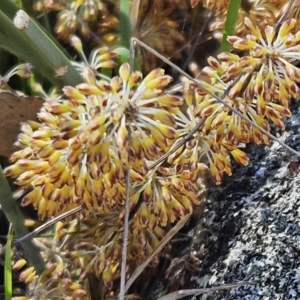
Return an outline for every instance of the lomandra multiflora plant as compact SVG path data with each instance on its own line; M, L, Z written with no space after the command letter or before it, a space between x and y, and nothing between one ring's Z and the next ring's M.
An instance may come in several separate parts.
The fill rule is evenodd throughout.
M206 186L201 178L209 173L216 184L220 184L223 176L232 174L231 160L247 166L249 159L242 149L247 143L266 144L270 142L270 129L272 124L284 131L284 118L291 116L289 105L291 98L299 99L300 70L298 66L300 58L298 7L297 1L291 5L288 1L243 1L238 12L235 32L227 38L231 51L209 57L198 78L183 82L181 90L170 94L172 79L164 70L154 65L159 59L150 61L154 54L137 48L140 72L127 62L117 64L117 51L113 52L113 46L118 43L118 17L117 4L113 1L55 1L39 0L33 8L48 15L52 11L58 12L55 29L58 39L71 44L82 60L72 63L81 75L82 83L65 85L60 91L47 94L40 89L45 101L36 119L22 123L16 146L20 149L11 155L12 165L5 169L5 174L15 179L16 184L31 191L23 197L22 206L33 205L43 222L81 205L82 210L65 221L58 222L50 237L37 237L35 241L46 263L46 269L39 275L31 265L20 273L20 279L28 285L26 295L14 299L90 299L90 276L94 276L101 283L98 298L117 297L121 269L124 226L125 202L129 204L128 240L126 270L126 279L155 250L170 228L183 217L192 213L203 197ZM208 23L207 34L212 36L215 31L224 29L229 1L162 1L133 1L131 9L138 14L133 30L137 37L166 57L180 58L181 54L177 47L187 45L189 41L182 26L184 22L177 14L178 7L184 9L186 21L191 24L197 10L209 9L212 21ZM110 47L95 48L87 58L81 46L97 39ZM21 269L27 262L23 259L15 262L14 269ZM152 259L150 267L155 268L159 262L159 254ZM62 68L56 75L60 77L67 71Z

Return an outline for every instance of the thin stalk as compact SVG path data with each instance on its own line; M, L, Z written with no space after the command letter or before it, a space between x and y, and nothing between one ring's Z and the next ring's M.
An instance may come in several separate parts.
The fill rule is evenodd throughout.
M119 1L120 9L120 20L119 24L120 34L120 46L122 46L128 49L129 49L130 43L131 32L130 25L130 1L126 0L121 0Z
M31 239L35 237L43 231L51 226L56 223L80 211L82 208L83 207L79 206L52 219L48 221L24 236L23 236L12 241L13 245L20 244L24 243L24 241ZM0 256L6 251L6 247L3 247L0 252Z
M128 239L129 227L129 219L130 211L129 207L130 193L130 173L131 167L129 163L126 169L126 194L125 203L124 224L123 240L122 253L121 273L120 286L119 300L124 300L124 299L126 292L125 286L126 274L127 252ZM129 136L128 141L129 146L130 148L131 134L129 130L128 135ZM130 160L130 156L129 154L128 160Z
M4 273L5 291L5 300L11 300L12 298L12 273L11 260L12 252L11 254L12 248L11 250L12 236L12 224L10 224L9 229L7 236L6 248L5 259L5 269Z
M215 291L230 289L240 286L248 285L252 285L256 283L255 281L245 281L247 282L242 282L230 284L226 284L216 287L197 289L180 290L171 293L159 298L158 300L174 300L181 299L188 296L196 296L205 293L207 293Z
M225 27L223 32L223 36L221 44L221 52L225 52L230 51L231 47L230 43L227 41L227 37L234 34L236 22L238 15L239 7L240 9L241 0L230 0L228 7L226 19L225 23Z
M161 241L159 245L158 246L148 258L140 265L136 269L133 273L132 275L127 282L125 286L125 292L128 291L128 290L133 283L146 267L152 260L154 256L161 252L161 251L175 234L185 225L189 218L190 218L191 214L187 214L178 221L175 226L172 227L172 228ZM120 300L124 300L124 298L119 298Z
M277 22L275 26L275 31L277 31L281 25L283 21L287 16L289 12L289 11L294 3L296 1L294 0L290 0L289 3L284 12L281 16L279 20Z

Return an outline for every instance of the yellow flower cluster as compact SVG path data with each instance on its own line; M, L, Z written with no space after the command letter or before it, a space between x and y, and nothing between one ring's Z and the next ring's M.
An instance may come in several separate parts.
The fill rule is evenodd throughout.
M4 170L6 175L16 178L16 184L32 189L22 200L22 206L32 204L38 212L39 218L43 219L58 215L79 205L83 207L79 218L77 238L65 240L63 244L68 250L69 254L55 263L64 265L66 271L58 274L58 278L72 277L67 271L72 267L80 271L80 283L91 272L102 278L107 288L111 288L115 279L119 277L122 244L124 207L126 191L126 173L128 166L130 179L129 203L131 214L129 225L128 264L128 273L152 253L164 235L164 228L192 211L194 206L200 203L204 188L198 178L200 162L196 162L193 170L189 170L188 162L183 160L178 163L159 164L153 168L152 164L169 151L185 126L177 122L176 118L184 101L181 97L165 93L164 89L173 78L164 74L164 69L153 69L144 79L139 71L132 71L128 63L120 66L118 76L108 79L96 72L103 57L112 58L102 50L85 66L79 64L85 82L74 87L68 86L63 87L64 96L47 99L38 115L39 122L29 121L22 124L21 133L16 144L20 149L10 157L14 164ZM42 246L46 243L59 243L60 236L52 239L39 243L46 259L49 251ZM34 279L36 275L29 270L30 275L26 277L28 282ZM73 261L67 269L65 259ZM60 247L58 252L64 253Z
M216 59L211 56L208 60L208 66L202 70L201 75L209 79L209 83L202 81L202 86L212 94L209 94L199 88L195 96L196 104L193 108L193 116L205 118L202 133L201 141L206 143L206 151L211 171L216 182L220 183L222 173L232 174L228 158L230 152L235 160L245 166L248 162L248 157L241 151L236 148L242 144L253 142L257 144L269 142L269 138L246 120L251 121L269 132L270 128L268 121L272 122L281 129L284 129L283 118L291 116L288 106L291 97L300 98L300 91L297 85L300 79L300 70L296 65L300 58L299 33L294 31L296 20L288 19L282 23L278 30L271 26L266 26L262 29L249 19L245 18L245 25L249 34L245 37L232 36L227 38L236 51L243 51L241 58L236 54L224 52L218 55ZM198 155L196 150L202 142L198 141L194 146L193 155ZM234 112L232 108L239 112L243 117ZM226 104L219 101L221 97ZM200 153L205 149L202 145Z
M78 271L67 256L66 254L70 252L70 247L74 246L72 242L77 229L77 225L76 220L68 223L57 222L54 231L50 233L51 237L36 238L35 241L36 245L41 249L42 256L46 263L45 269L41 274L37 275L33 267L28 266L24 269L27 263L25 259L21 259L17 261L13 261L13 270L16 272L21 270L19 278L28 285L27 293L26 296L17 296L11 299L16 300L54 299L60 300L69 299L88 300L88 294L83 284L79 283L78 278Z
M244 23L246 17L250 18L254 23L261 24L261 26L267 26L265 25L275 26L280 17L281 17L289 2L288 0L248 0L244 1L241 1L239 12L235 28L235 31L237 34L245 36L247 34L247 30L245 28L245 21ZM213 12L213 18L209 27L211 31L219 30L223 30L225 26L225 21L230 0L215 1L217 0L200 0L200 3L206 8ZM291 17L296 14L295 9L291 9ZM298 5L298 0L294 4L296 8Z
M299 98L299 89L296 83L300 81L300 69L294 65L299 61L300 57L299 32L295 33L294 28L296 23L296 19L288 19L284 21L277 32L273 26L267 26L262 30L255 24L246 17L245 24L249 32L248 38L229 37L229 41L235 50L242 51L247 51L247 54L240 59L232 55L227 56L226 59L233 62L223 76L223 80L228 80L242 73L249 76L249 82L245 92L247 102L254 98L257 99L258 110L263 116L266 109L267 117L276 116L277 107L273 107L272 113L265 103L279 102L283 107L288 107L289 97ZM272 119L274 123L276 117Z
M176 138L175 121L173 115L177 110L182 101L179 97L166 95L161 90L171 81L171 77L164 75L163 69L155 69L142 80L142 75L138 72L131 72L128 63L120 67L119 75L109 81L99 80L92 76L88 77L86 82L75 87L67 86L63 89L66 99L46 102L38 115L40 123L29 121L23 124L21 128L22 132L19 136L18 146L23 148L12 155L11 160L16 163L5 170L7 176L17 177L16 183L25 187L32 185L33 189L23 200L23 205L33 203L38 212L41 219L58 214L80 204L86 208L86 212L95 213L106 213L114 207L124 203L124 192L125 168L129 161L130 155L132 167L130 175L133 182L143 182L148 170L147 161L154 161L169 150L168 141Z

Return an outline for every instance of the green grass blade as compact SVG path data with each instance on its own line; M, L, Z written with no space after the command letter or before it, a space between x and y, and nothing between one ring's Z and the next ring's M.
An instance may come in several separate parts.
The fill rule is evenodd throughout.
M18 29L10 18L14 8L10 8L9 0L1 0L0 7L0 47L15 55L23 60L32 64L39 72L56 86L70 85L74 86L82 82L82 78L70 61L33 19L29 18L27 14L23 12L29 19L27 26L22 29ZM65 69L66 73L59 74L59 71ZM8 10L9 16L5 15ZM18 14L21 13L19 9Z
M120 46L124 47L128 49L129 49L130 45L131 32L130 27L130 1L126 0L119 0L120 12L120 21L119 25L120 31Z
M122 64L130 61L130 50L128 48L122 47L118 47L112 51L118 55L117 60L118 66L121 66Z
M227 12L227 15L225 23L225 27L223 32L223 36L221 44L221 52L226 52L230 51L231 47L231 46L227 40L227 37L234 34L235 27L239 9L240 8L241 0L230 0Z
M10 223L9 231L8 231L6 247L5 258L4 280L5 284L5 300L11 300L12 298L12 277L11 258L11 245L13 237L12 236L12 226Z
M9 222L12 224L12 228L17 238L20 238L29 233L28 229L24 226L24 219L19 207L12 195L12 193L9 185L0 165L0 203L3 210ZM34 266L37 273L41 273L44 269L44 262L39 252L39 250L34 243L32 239L25 240L23 244L27 251L26 251L29 256L30 263Z

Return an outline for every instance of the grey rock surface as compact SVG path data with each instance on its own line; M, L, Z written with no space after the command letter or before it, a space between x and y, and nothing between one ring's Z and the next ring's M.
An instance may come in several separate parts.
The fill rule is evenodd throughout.
M250 162L247 167L235 166L232 177L224 178L222 185L211 189L204 205L204 209L195 232L192 248L194 253L201 261L199 273L190 275L190 288L203 288L244 281L255 281L255 283L232 289L196 296L192 299L211 300L217 300L300 299L300 158L292 154L277 143L273 142L268 146L249 145L246 150L250 158ZM300 111L298 103L293 103L293 117L286 121L286 131L282 133L273 131L282 141L296 150L300 152Z

